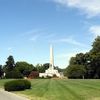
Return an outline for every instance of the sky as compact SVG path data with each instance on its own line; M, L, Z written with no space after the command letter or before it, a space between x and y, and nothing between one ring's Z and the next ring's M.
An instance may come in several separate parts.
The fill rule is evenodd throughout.
M15 62L20 61L25 61L34 65L41 63L39 64L49 63L50 53L50 44L52 44L54 49L54 58L55 66L59 66L61 68L65 68L67 67L69 63L70 57L75 56L75 54L80 53L80 52L85 53L89 51L92 47L93 46L91 46L95 38L99 35L100 35L100 0L0 0L0 64L4 65L7 60L8 55L13 55Z

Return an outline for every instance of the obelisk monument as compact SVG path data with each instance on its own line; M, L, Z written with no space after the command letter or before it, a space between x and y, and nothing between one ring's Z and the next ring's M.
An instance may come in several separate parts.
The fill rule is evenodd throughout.
M50 45L50 64L49 68L52 70L54 70L54 58L53 51L53 47L54 46Z
M54 69L54 60L53 47L54 46L50 45L50 62L49 67L46 71L45 69L45 73L39 73L39 77L45 77L45 78L49 76L52 77L55 75L58 77L60 77L60 72L59 74L58 70Z

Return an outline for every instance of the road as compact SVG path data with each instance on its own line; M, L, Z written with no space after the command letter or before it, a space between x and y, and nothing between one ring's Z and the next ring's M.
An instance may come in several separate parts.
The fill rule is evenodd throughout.
M15 94L2 90L0 90L0 100L30 100L24 97L19 96Z

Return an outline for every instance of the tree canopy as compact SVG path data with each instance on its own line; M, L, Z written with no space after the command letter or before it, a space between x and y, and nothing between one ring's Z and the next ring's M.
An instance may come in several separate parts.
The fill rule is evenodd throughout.
M13 56L10 55L7 59L6 64L5 66L8 71L9 69L9 71L14 69L15 65L15 62Z
M34 66L33 65L28 63L24 61L19 61L21 62L16 62L16 69L24 76L28 76L30 73L34 68Z
M66 69L67 76L70 78L81 78L78 76L82 76L84 73L84 78L100 78L100 36L98 36L93 43L92 48L89 52L85 53L86 54L80 53L76 54L76 55L75 57L71 57L69 65Z

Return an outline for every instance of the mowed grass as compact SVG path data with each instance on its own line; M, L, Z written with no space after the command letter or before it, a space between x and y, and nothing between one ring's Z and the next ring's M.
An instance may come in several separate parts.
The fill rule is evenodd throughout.
M32 100L100 100L100 80L76 80L60 79L32 79L34 80L30 80L32 84L32 89L18 92L15 93L18 93L23 94L27 96ZM2 88L4 82L7 82L5 81L0 80L0 84Z

